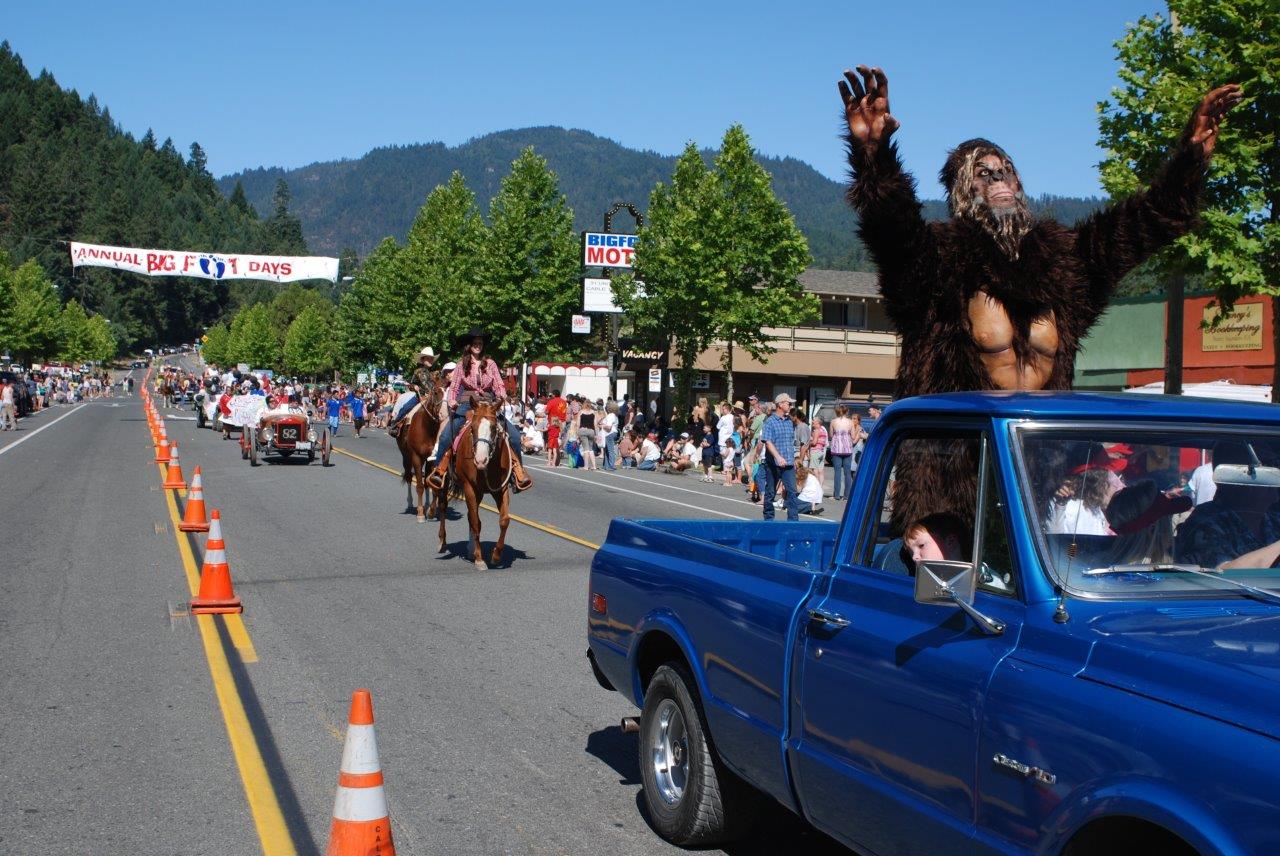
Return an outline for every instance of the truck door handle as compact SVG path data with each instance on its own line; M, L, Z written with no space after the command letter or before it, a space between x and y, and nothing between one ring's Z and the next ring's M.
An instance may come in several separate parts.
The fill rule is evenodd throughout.
M846 627L851 623L850 620L839 614L816 608L809 610L808 614L811 623L820 624L837 629Z

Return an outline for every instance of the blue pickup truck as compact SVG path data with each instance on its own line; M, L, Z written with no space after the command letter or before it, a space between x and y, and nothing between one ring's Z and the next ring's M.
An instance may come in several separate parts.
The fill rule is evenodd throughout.
M886 409L870 440L842 523L615 520L591 566L588 612L589 659L601 686L622 693L642 710L623 724L638 730L645 805L655 829L674 843L693 847L745 836L764 798L776 801L856 851L875 854L1036 853L1280 854L1280 569L1280 407L1158 397L1061 393L968 393L905 399ZM892 510L897 471L917 471L924 460L959 474L920 521L897 521Z

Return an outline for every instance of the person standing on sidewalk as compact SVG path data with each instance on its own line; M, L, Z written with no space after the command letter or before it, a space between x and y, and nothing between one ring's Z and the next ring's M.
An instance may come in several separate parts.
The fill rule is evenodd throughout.
M17 430L15 395L14 387L12 382L6 382L0 385L0 423L4 430Z
M600 420L598 431L603 441L603 468L610 471L617 470L618 461L619 418L618 413L618 405L616 401L610 400L606 406L605 414Z
M774 520L774 500L779 484L785 488L785 503L788 521L798 521L797 488L795 474L796 451L794 426L789 414L793 401L787 393L776 396L774 414L764 421L762 429L762 450L764 487L762 509L764 520Z

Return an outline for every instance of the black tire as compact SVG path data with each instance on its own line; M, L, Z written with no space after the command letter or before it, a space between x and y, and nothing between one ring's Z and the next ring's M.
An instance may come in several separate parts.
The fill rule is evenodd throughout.
M699 846L736 840L745 835L752 825L758 794L722 764L708 738L705 718L695 683L684 664L672 662L658 668L648 686L640 723L639 756L645 801L653 827L667 840L679 846ZM671 786L681 777L670 777L661 782L659 769L663 753L658 749L671 735L676 722L683 726L683 738L671 744L682 746L684 751L675 750L664 760L669 770L673 766L684 770L683 787L673 790Z
M247 438L247 434L242 433L239 444L240 446L242 456L242 460L249 460L249 454L248 447L246 443Z
M197 406L196 411L196 426L198 429L202 429L206 427L206 419L203 407Z

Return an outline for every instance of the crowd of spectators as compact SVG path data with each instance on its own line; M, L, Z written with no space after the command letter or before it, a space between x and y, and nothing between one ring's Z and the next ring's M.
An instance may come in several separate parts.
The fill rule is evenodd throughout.
M13 366L0 372L0 430L18 430L18 421L36 412L55 406L114 396L115 388L111 372L106 369L87 366L76 368L58 365L29 369ZM133 379L125 375L119 382L122 394L132 392Z

